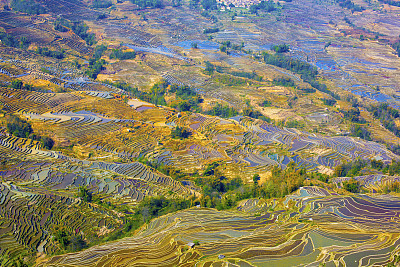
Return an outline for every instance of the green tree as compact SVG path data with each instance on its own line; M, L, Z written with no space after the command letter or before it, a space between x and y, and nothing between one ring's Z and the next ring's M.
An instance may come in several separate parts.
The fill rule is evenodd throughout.
M15 89L22 89L23 83L21 80L13 80L11 83L11 87Z
M353 179L352 179L348 181L344 181L343 184L343 188L348 191L354 193L358 193L359 191L359 182Z
M173 138L184 138L184 139L189 137L191 134L191 132L186 129L182 127L177 126L177 127L174 128L171 132L172 139Z
M51 150L54 144L54 141L49 137L42 137L41 140L43 147L50 150L50 148Z
M54 239L60 244L63 249L66 249L70 242L70 236L65 229L61 228L60 228L56 230L54 234Z
M254 186L254 187L258 187L258 182L260 179L260 175L258 174L254 174L252 178Z
M12 115L8 117L7 118L7 129L9 133L15 136L20 137L28 138L29 136L33 131L31 126L27 121L23 120L16 116Z
M92 194L86 187L80 186L78 189L78 197L80 197L83 201L87 202L91 202L92 200Z

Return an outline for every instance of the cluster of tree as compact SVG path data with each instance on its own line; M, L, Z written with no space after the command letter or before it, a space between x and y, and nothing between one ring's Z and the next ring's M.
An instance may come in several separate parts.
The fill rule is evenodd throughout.
M168 88L168 82L164 80L163 82L157 83L153 85L150 91L143 95L144 100L154 104L157 105L166 105L165 97L166 91L167 86Z
M277 9L276 5L275 5L274 1L270 0L266 1L261 1L260 3L250 6L249 12L253 14L258 13L258 11L271 12Z
M110 241L122 238L128 236L135 230L139 228L144 224L152 220L153 219L166 214L189 208L199 204L200 203L193 198L189 199L178 198L172 199L167 198L163 196L158 196L154 197L147 197L136 206L132 215L128 215L123 218L124 226L123 228L116 231L104 239L104 241ZM99 200L98 203L104 206L111 206Z
M272 83L277 86L294 87L296 87L296 85L294 81L292 79L288 78L274 78L273 82Z
M251 72L239 71L234 71L232 72L226 72L226 73L236 77L244 78L253 80L258 81L263 81L263 77L258 75L255 71ZM246 80L240 79L229 78L229 76L223 75L218 75L220 76L216 76L218 80L222 82L223 83L231 85L246 84L247 82ZM212 75L215 71L219 73L224 73L224 69L221 66L217 65L216 66L209 62L210 61L205 61L205 68L204 72L209 75Z
M108 0L97 0L93 1L93 7L96 8L108 8L112 6L112 2Z
M347 95L346 94L345 100L350 103L351 103L351 104L353 108L357 108L359 106L357 98L353 95L349 95L351 94Z
M368 161L358 160L354 162L348 162L350 163L340 165L335 168L335 175L340 176L348 176L353 177L361 174L362 169L368 166ZM371 168L381 171L390 175L400 174L400 162L393 161L391 164L385 164L381 161L375 160L371 160L369 164ZM352 178L352 179L343 182L343 188L348 191L354 193L359 193L361 188L360 183L356 180ZM386 184L383 188L383 193L396 192L400 192L400 182L396 181Z
M253 82L243 78L239 77L234 77L233 75L221 74L215 74L214 77L216 82L217 82L230 86L246 85L253 84Z
M153 85L149 92L141 91L137 90L137 88L133 88L128 85L124 84L118 83L113 84L113 85L126 91L130 92L131 95L156 105L167 105L165 99L166 93L171 93L175 94L175 101L170 103L170 107L177 108L181 111L185 111L194 110L199 111L198 104L202 102L202 98L198 96L194 90L188 86L179 86L175 84L170 85L166 80L160 82Z
M196 184L202 188L202 196L199 201L201 206L206 207L212 208L216 208L220 210L227 209L234 207L239 199L229 193L225 195L224 194L228 192L233 193L237 189L241 187L244 188L242 180L240 178L236 178L229 180L223 176L219 175L213 175L208 177L198 178L195 180ZM251 197L251 194L248 194L249 198Z
M105 14L100 14L97 16L97 20L101 20L107 18L107 15Z
M218 21L217 17L206 10L202 12L201 15L202 16L206 18L211 19L213 23L219 22ZM190 0L190 5L193 6L197 6L197 5L199 1L200 0Z
M209 75L212 75L216 69L216 68L213 64L208 61L205 61L205 68L204 72Z
M66 20L62 18L58 18L55 23L54 25L54 29L57 31L62 32L67 32L71 26L69 22Z
M96 79L98 75L101 71L105 69L104 64L105 66L106 62L104 59L100 59L92 58L89 61L89 65L85 73L87 76L93 79Z
M89 28L85 23L81 22L74 22L71 29L72 29L72 31L85 41L87 45L91 46L95 44L96 42L96 37L94 33L90 33L88 32Z
M233 76L245 78L250 79L257 81L263 81L263 77L256 74L255 71L251 72L239 71L237 72L229 72L229 74L233 75Z
M17 137L25 138L29 138L36 141L40 141L41 142L43 147L47 149L51 149L54 145L54 141L49 137L44 136L40 136L33 133L33 130L31 124L27 121L20 118L17 116L11 115L7 117L7 122L6 126L9 133Z
M80 186L79 185L77 196L83 200L83 201L88 202L92 202L92 193L86 188L88 187Z
M228 56L230 53L228 48L230 48L231 43L230 41L226 41L222 43L219 49L220 49L220 51L227 54Z
M359 193L360 191L360 184L357 180L353 179L351 179L346 181L345 181L341 184L343 184L343 189L347 190L348 192L355 193Z
M400 57L400 41L398 41L392 44L392 48L397 52L397 56Z
M144 8L163 8L163 5L162 0L129 0L134 4L136 4L139 8L143 9Z
M206 28L208 29L204 29L203 34L207 34L219 32L219 28Z
M382 168L382 172L387 173L390 175L399 175L400 173L400 161L394 161L390 164L388 165L386 165Z
M151 92L140 91L137 87L133 87L127 83L118 81L117 82L103 81L106 83L121 89L128 93L132 97L140 99L157 105L158 103L165 104L165 102L164 95L166 91L165 89L167 85L163 82L162 83L153 85Z
M88 67L85 72L85 74L89 77L93 79L96 79L98 75L101 71L105 69L104 65L106 65L106 60L102 59L101 58L103 54L107 49L107 46L103 45L99 45L95 48L93 56L90 60L89 58L89 63Z
M304 121L292 120L287 120L285 123L285 127L290 128L304 129L305 127L306 126Z
M153 218L154 218L173 212L180 210L186 209L194 205L192 198L187 200L183 199L168 199L162 196L159 197L146 198L138 205L138 210L142 216L144 221L149 222Z
M234 116L238 115L238 114L237 110L232 107L225 105L224 106L219 103L216 104L216 105L212 107L213 108L206 112L206 114L214 116L218 116L224 118L234 117Z
M183 99L189 99L192 97L198 96L197 95L197 93L190 87L186 85L181 85L181 86L174 84L173 84L169 86L169 92L174 93L179 97Z
M384 186L382 191L387 194L388 193L393 192L400 193L400 182L396 181L389 183ZM389 264L388 266L390 266Z
M41 136L43 137L40 137L40 140L44 148L51 150L54 145L54 140L49 137L45 136Z
M360 6L349 0L336 0L336 1L341 7L349 9L352 13L355 12L360 12L364 10L365 10L365 8Z
M19 89L31 91L34 89L32 85L25 83L25 84L20 80L13 80L11 83L10 87L15 89Z
M67 252L72 252L79 251L88 247L88 246L82 235L79 234L75 235L70 234L67 230L61 227L57 227L53 233L54 240L56 240L59 244L61 248L62 249Z
M94 33L90 33L88 32L89 28L84 22L80 21L73 22L71 23L67 20L62 18L58 18L55 23L54 28L56 30L62 32L67 32L69 28L73 30L72 31L86 42L86 44L90 46L95 44L96 42L96 37Z
M373 159L370 163L372 168L379 170L382 170L384 167L384 163L382 161Z
M175 101L170 103L170 106L174 108L178 108L179 111L188 111L192 110L197 112L201 112L201 110L198 104L203 102L203 99L190 87L186 85L183 85L179 86L175 84L173 84L168 87L169 89L169 93L171 93L175 94Z
M230 42L232 41L224 41L223 43L222 41L220 48L219 48L221 52L226 53L227 55L231 54L231 50L242 51L247 52L244 49L244 42L240 43L242 44L235 44Z
M19 116L9 115L7 119L7 129L9 133L17 137L28 138L29 136L33 131L33 130L29 122L18 117Z
M400 129L397 125L395 121L400 119L400 114L398 110L389 106L389 105L386 103L374 106L369 106L368 109L372 114L373 116L381 121L385 128L392 132L394 134L398 137L400 137Z
M293 59L284 55L279 53L274 55L264 52L263 54L264 60L266 64L274 65L291 71L301 75L301 77L304 81L308 83L314 88L322 92L326 93L330 95L336 99L341 99L338 95L328 89L326 85L321 83L317 81L317 77L318 73L317 68L306 62L299 60Z
M264 107L268 107L272 106L272 102L268 100L264 100L261 104L260 102L260 106Z
M307 177L305 169L299 168L297 166L294 162L290 162L285 170L282 170L279 166L275 166L272 170L272 174L270 179L262 186L259 186L255 182L255 186L257 185L256 196L260 196L266 198L283 197L293 192L303 185L305 178Z
M242 115L245 116L251 117L251 118L263 120L269 122L271 121L270 118L266 117L259 112L258 110L254 110L249 104L247 107L242 110Z
M3 32L0 32L0 39L3 45L11 47L19 48L24 49L28 48L30 44L30 42L26 37L22 37L19 39L14 38L12 35L7 34Z
M175 7L180 7L182 4L182 0L172 0L172 6Z
M183 85L179 86L175 84L170 85L165 79L164 81L154 84L150 91L150 92L141 91L125 83L119 82L112 83L110 82L105 82L123 90L129 92L130 96L158 105L167 105L165 101L165 96L167 93L171 94L175 94L176 101L170 102L169 106L180 110L181 111L192 111L204 113L210 115L224 117L224 118L231 117L238 115L238 111L231 107L222 105L218 103L209 110L205 111L201 110L198 104L202 102L203 100L191 87ZM266 119L260 112L250 109L250 113L244 115L269 121L267 117Z
M322 99L322 100L324 104L329 106L333 106L337 103L336 99L327 99L326 98Z
M282 45L275 45L271 46L271 50L275 51L277 53L282 53L289 52L290 46L285 44L280 44Z
M35 52L43 56L56 58L59 59L63 59L65 56L64 52L65 53L64 49L61 49L61 51L53 51L46 47L42 48L43 47L38 47Z
M329 181L330 176L329 175L317 172L309 172L308 174L310 179L315 179L325 183L328 183Z
M199 201L201 206L212 208L216 208L220 210L225 209L231 208L236 205L237 198L233 194L237 189L241 188L241 189L245 188L241 179L239 177L230 180L223 176L217 168L222 164L219 162L214 162L207 165L203 173L203 177L199 177L194 180L197 186L201 187L202 191L202 196ZM250 193L248 197L251 197ZM230 192L227 194L225 193Z
M215 0L202 0L201 3L201 4L205 11L209 10L216 10L217 8L217 1Z
M15 39L12 35L7 34L3 32L0 32L0 39L2 43L3 44L10 47L19 47L19 41Z
M379 1L389 5L400 7L400 2L399 2L395 0L379 0Z
M301 77L304 81L308 83L314 88L329 95L338 100L340 100L340 96L337 94L329 90L325 84L321 83L314 79L306 75L301 75Z
M364 127L357 124L356 125L352 125L350 128L350 136L362 138L362 139L370 141L372 140L371 135L371 133Z
M176 180L180 180L186 176L186 174L182 173L180 169L177 169L172 166L166 165L159 161L155 159L150 160L142 156L136 159L136 160L150 167L155 169L160 172L166 175L171 177Z
M343 114L344 118L349 120L354 123L359 123L363 124L367 122L366 121L363 117L360 116L360 111L358 107L350 109L347 111L341 110L339 111Z
M245 42L241 42L241 44L231 44L231 49L234 50L238 51L242 51L246 52L244 49L245 44L243 43Z
M99 45L97 46L96 46L94 51L93 58L96 60L100 59L103 55L106 50L107 50L107 46L105 45Z
M175 84L170 85L166 80L156 84L152 87L150 92L142 92L141 97L144 100L152 103L158 105L167 105L165 101L165 94L175 94L175 101L170 102L168 106L179 109L181 111L189 111L191 110L199 112L200 110L198 104L204 100L190 87L185 85L180 86Z
M11 8L14 10L25 13L30 14L35 14L37 15L46 13L46 9L41 5L35 1L33 0L12 0L11 3Z
M114 59L125 60L134 59L136 57L136 53L133 51L125 52L120 49L113 49L109 57L110 59Z
M188 138L191 134L191 132L183 127L176 126L171 132L171 137L173 138L180 139L184 139Z
M41 67L40 70L40 71L44 73L51 74L51 72L49 68L45 67Z
M334 175L338 177L345 177L349 176L352 177L356 176L361 175L361 170L365 168L368 164L368 162L364 160L360 159L357 159L357 160L342 164L335 167L334 171Z
M380 171L389 175L396 175L400 174L400 161L393 161L389 164L385 164L379 160L373 160L369 161L358 159L357 160L342 164L337 166L334 171L334 175L338 177L352 177L362 175L362 170L367 167Z

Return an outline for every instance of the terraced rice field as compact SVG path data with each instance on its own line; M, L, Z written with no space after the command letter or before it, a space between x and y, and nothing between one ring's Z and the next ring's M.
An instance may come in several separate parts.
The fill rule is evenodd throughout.
M183 113L181 117L177 117L176 113L157 108L136 111L132 108L133 119L117 119L111 116L81 109L91 105L79 106L86 101L95 101L90 108L96 110L101 109L99 100L94 100L105 96L90 94L93 100L86 95L71 93L48 93L30 92L22 90L3 88L0 91L0 100L7 110L20 113L30 120L40 122L41 127L51 129L60 138L73 141L89 148L127 158L143 156L152 158L167 165L179 166L183 169L197 169L211 161L222 160L232 162L242 168L244 172L250 172L255 168L269 168L275 165L285 166L290 162L294 162L308 170L316 170L320 165L332 169L344 160L354 160L358 158L369 159L380 157L386 163L398 157L379 144L349 137L329 137L297 130L278 127L243 117L233 118L226 120L199 114ZM194 140L178 150L169 147L165 134L174 126L189 127L194 134L200 134L208 140L200 144ZM138 125L142 125L139 129L127 131L122 129L131 129ZM287 150L291 153L281 153ZM144 124L143 117L147 120Z
M397 260L400 254L400 198L393 194L382 194L385 187L399 183L400 178L373 171L361 176L332 178L329 184L307 177L303 187L281 199L248 198L237 202L237 206L224 212L194 204L204 192L195 181L217 178L202 173L210 163L217 163L221 181L239 177L246 185L238 187L236 196L253 186L255 197L258 184L247 184L256 173L267 183L275 167L286 168L294 163L297 171L333 173L338 165L359 159L367 161L378 159L387 164L400 159L383 144L341 135L349 128L338 110L353 105L347 98L350 94L357 96L359 105L384 102L399 108L399 63L391 44L398 40L398 10L378 2L355 1L368 10L359 13L340 6L337 1L313 1L309 0L280 2L275 11L250 14L247 9L202 12L202 3L196 8L185 2L173 7L167 2L163 8L142 8L127 2L113 1L111 8L94 8L94 1L41 0L48 14L29 15L6 8L0 12L0 30L17 38L29 38L29 48L7 47L0 42L0 259L26 257L39 266L373 266L385 266ZM180 98L168 92L164 100L170 107L148 103L136 98L156 90L153 85L163 79L171 84L191 86L203 99L199 105L206 111L217 103L236 108L239 113L249 106L276 120L274 124L244 116L225 118L169 108ZM279 43L291 45L285 56L304 61L318 68L319 74L316 79L342 98L333 106L325 105L325 92L306 93L298 88L311 88L296 72L263 63L261 54ZM141 209L140 228L132 232L136 211L150 196L154 200L161 196L169 200L188 200L193 207L146 221L146 208ZM50 137L56 142L52 150L45 149L40 138L22 138L11 135L7 129L7 117L12 114L27 120L37 136ZM82 251L60 255L61 244L54 236L59 228L73 235L82 237L87 244L98 244ZM98 43L90 45L71 30L59 33L55 28L55 20L62 19L85 22ZM98 46L104 44L108 47L100 57L106 61L97 79L88 78ZM113 58L110 54L114 48L131 49L137 54L128 60ZM35 47L46 47L56 51L66 50L63 59L38 54ZM335 127L336 137L313 133L309 126ZM364 193L351 195L343 189L349 180L358 182ZM104 80L124 82L139 89L128 92L108 84ZM306 123L305 130L277 126L292 120ZM290 77L297 86L275 86L274 78ZM226 42L242 47L240 51L229 48L230 54L219 51L221 43ZM190 131L189 138L176 138L173 131L178 126ZM77 195L82 187L97 198L92 203ZM16 79L33 86L33 91L12 88ZM262 75L262 80L239 77L241 73ZM207 60L219 67L212 73L205 68ZM362 127L382 127L371 120ZM213 192L211 202L219 198L219 192ZM217 28L216 32L207 34L203 30ZM272 107L263 106L264 100L271 102ZM120 240L103 243L110 237ZM10 0L0 2L0 9Z
M58 246L51 237L52 226L60 225L72 232L78 232L88 238L119 229L123 224L118 214L104 211L100 207L80 201L73 193L82 185L105 201L111 201L120 205L136 205L147 196L191 197L200 193L191 182L179 182L135 160L140 157L188 172L200 170L209 163L222 160L230 164L223 175L236 178L239 170L244 179L255 173L266 172L276 165L285 168L291 161L311 172L322 166L332 169L344 160L383 158L386 163L398 158L382 145L348 137L330 137L282 127L240 116L227 119L182 111L179 116L174 111L154 106L150 109L139 110L107 95L76 92L62 93L33 92L2 87L0 91L0 100L6 109L19 114L33 123L34 127L97 154L80 159L59 151L42 149L40 142L8 135L4 130L0 132L0 150L2 157L7 159L7 169L1 169L0 242L8 245L6 250L2 250L2 255L12 255L27 251L32 255L36 253L53 254ZM397 218L400 214L397 199L361 196L344 198L322 188L302 188L298 193L277 201L246 200L235 211L225 212L201 208L195 208L154 220L136 235L107 245L91 248L76 255L57 256L42 265L57 266L128 265L191 265L207 266L228 261L240 265L279 265L290 266L299 259L303 262L331 263L359 261L363 264L389 262L397 250ZM188 140L174 140L169 135L175 126L187 127L193 134ZM363 179L365 187L372 191L393 178L367 178ZM187 243L200 239L200 245L188 250ZM114 101L115 105L109 108L104 101ZM367 249L377 252L370 255L362 252ZM340 230L335 228L338 223L344 224ZM224 259L218 259L217 255L225 255Z
M71 232L81 231L89 240L93 234L97 234L103 226L108 229L114 229L120 226L121 222L117 216L92 205L89 205L75 198L59 196L51 193L39 192L33 188L26 187L22 188L16 185L12 182L2 182L0 185L0 212L1 216L0 221L0 244L2 244L1 255L11 255L26 252L32 256L38 253L42 253L51 254L58 250L57 245L52 238L53 227L56 225L63 227Z
M297 192L289 196L281 203L275 203L275 200L264 203L254 200L248 200L240 204L237 211L225 212L201 208L194 208L153 220L147 227L141 229L135 237L126 238L114 243L92 248L79 253L54 257L40 266L62 266L79 265L84 266L103 265L126 266L163 265L206 266L230 263L233 266L286 266L321 265L334 266L340 264L344 266L353 266L386 265L398 251L400 240L397 220L400 213L400 199L393 197L374 197L366 196L344 197L319 187L303 187ZM197 239L200 244L191 249L187 244ZM259 207L255 216L254 207ZM223 255L220 260L217 255Z

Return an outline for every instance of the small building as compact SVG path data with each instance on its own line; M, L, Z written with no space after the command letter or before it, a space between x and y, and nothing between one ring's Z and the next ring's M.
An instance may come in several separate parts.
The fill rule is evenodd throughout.
M191 248L193 248L195 245L195 243L191 242L190 241L187 245Z
M222 255L222 254L218 256L218 259L222 259L225 258L225 255Z

